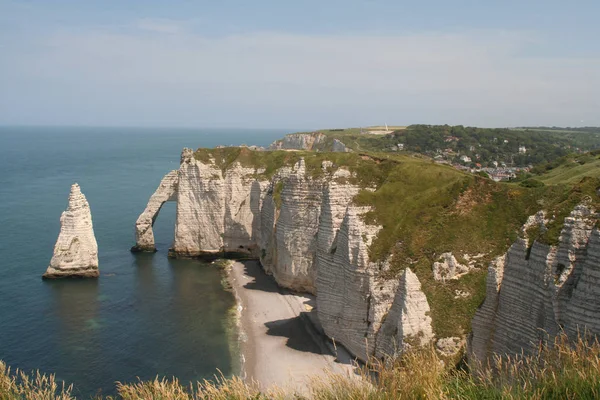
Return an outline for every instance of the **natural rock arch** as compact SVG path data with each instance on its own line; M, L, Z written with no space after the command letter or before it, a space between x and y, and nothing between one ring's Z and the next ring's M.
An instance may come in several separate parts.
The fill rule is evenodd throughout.
M177 197L178 181L178 170L173 170L166 175L161 181L158 187L154 193L150 198L145 209L136 221L136 245L130 249L134 252L156 252L153 228L154 223L164 203L168 201L176 201Z

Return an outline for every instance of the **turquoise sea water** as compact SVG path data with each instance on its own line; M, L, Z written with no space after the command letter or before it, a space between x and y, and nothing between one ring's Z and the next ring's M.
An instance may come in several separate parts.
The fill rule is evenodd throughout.
M159 376L176 377L185 382L212 377L218 368L227 376L235 371L238 356L230 343L235 337L229 328L228 312L234 304L234 296L222 289L220 271L198 261L167 259L167 251L172 241L176 205L168 202L163 208L154 228L158 251L154 254L131 254L128 249L134 244L134 223L164 174L178 167L182 147L209 147L242 143L266 145L287 132L283 130L76 128L0 127L0 359L14 368L55 373L58 378L74 384L78 395L85 398L98 393L113 394L116 381L127 382ZM101 277L97 280L42 281L41 277L48 265L59 230L60 213L66 208L70 185L75 182L79 183L90 204L98 246Z

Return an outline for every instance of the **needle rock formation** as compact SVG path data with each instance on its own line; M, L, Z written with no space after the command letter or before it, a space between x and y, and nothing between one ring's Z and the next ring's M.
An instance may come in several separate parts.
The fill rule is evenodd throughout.
M49 266L43 277L47 279L69 277L94 278L99 277L98 262L98 253L97 244L93 229L90 207L78 184L74 183L71 188L67 210L62 213L60 221L61 225L59 236L54 248L54 252Z

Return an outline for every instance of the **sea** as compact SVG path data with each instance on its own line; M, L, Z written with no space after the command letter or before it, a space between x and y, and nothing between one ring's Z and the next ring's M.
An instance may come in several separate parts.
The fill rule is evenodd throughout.
M134 223L164 175L179 166L181 149L246 144L267 145L292 130L54 127L0 127L0 359L14 369L55 374L56 379L74 385L74 394L80 398L116 394L116 382L126 383L165 377L175 377L184 384L240 372L236 327L232 317L235 301L233 294L224 289L222 272L215 266L195 260L168 259L167 252L173 240L176 204L166 203L156 221L154 230L158 252L151 254L133 254L129 250L134 243ZM40 278L49 264L60 227L59 217L66 207L71 184L79 183L90 205L99 252L100 277L96 280L62 280L44 281Z

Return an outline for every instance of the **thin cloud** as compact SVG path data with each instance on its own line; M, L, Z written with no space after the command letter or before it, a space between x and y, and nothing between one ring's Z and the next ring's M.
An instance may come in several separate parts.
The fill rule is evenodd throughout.
M61 82L63 88L73 89L69 98L86 95L93 98L93 107L102 109L103 118L118 124L123 117L144 124L160 119L164 124L209 125L223 122L229 126L249 123L261 126L304 125L357 125L383 119L400 123L425 122L458 123L496 126L538 124L575 125L582 119L599 123L596 111L600 106L597 94L600 90L600 58L527 57L528 49L545 39L531 32L472 31L459 34L433 33L384 36L295 35L271 32L213 37L192 34L182 28L183 24L165 20L142 20L135 23L139 30L133 33L89 31L75 34L61 33L46 39L40 38L35 51L21 51L14 46L4 80L18 93L18 82L34 79L44 86ZM94 119L91 105L77 114ZM44 95L32 102L42 108Z
M163 34L179 34L184 32L184 23L180 21L176 21L167 19L159 19L146 18L135 21L132 25L139 30L153 32Z

